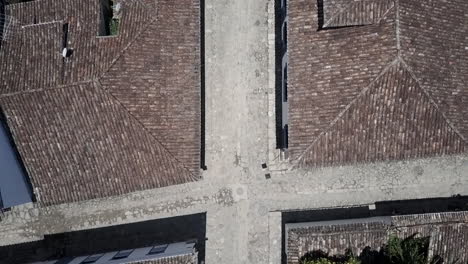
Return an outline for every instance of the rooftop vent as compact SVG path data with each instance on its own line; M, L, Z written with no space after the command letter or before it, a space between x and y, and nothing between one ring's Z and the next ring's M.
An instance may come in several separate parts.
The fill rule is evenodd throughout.
M63 48L62 52L62 56L65 58L70 57L72 55L73 51L72 49L67 48Z

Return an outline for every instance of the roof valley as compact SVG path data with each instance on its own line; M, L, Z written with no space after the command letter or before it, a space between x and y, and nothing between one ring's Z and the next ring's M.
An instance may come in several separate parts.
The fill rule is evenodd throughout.
M444 119L444 120L447 124L460 138L468 147L468 141L464 136L447 117L445 113L441 110L439 106L432 97L429 93L424 87L419 80L412 69L410 67L404 60L403 58L399 57L398 58L398 59L401 64L410 74L412 78L418 85L430 102L434 107L441 115Z

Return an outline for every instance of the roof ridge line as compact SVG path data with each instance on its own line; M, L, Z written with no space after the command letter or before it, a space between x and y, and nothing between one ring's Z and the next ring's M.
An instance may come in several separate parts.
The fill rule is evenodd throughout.
M197 181L199 180L185 165L185 164L175 157L154 135L149 131L148 130L145 125L128 110L123 104L123 103L110 93L104 89L99 79L95 79L93 82L98 89L99 89L105 94L113 100L111 101L117 102L117 103L128 115L132 119L137 122L138 126L139 124L145 132L147 134L156 141L163 150L168 153L169 157L174 160L176 164L178 164L181 168L185 170L193 181Z
M429 222L428 222L421 224L406 224L394 226L397 228L404 228L411 227L428 225L435 226L446 225L447 223L450 224L463 224L468 225L468 224L466 221L460 220L450 220L448 221Z
M395 28L397 51L397 56L401 57L401 49L400 30L400 5L399 0L394 0L394 7L396 8L395 13Z
M111 62L107 68L102 73L97 76L98 79L103 78L104 75L110 71L110 70L124 54L148 28L147 26L144 26L126 46L121 50L118 54ZM149 25L158 20L158 10L160 9L156 9L156 13L154 17L148 21L147 25ZM139 4L140 4L140 1L135 1ZM144 7L148 7L145 4Z
M399 61L405 69L409 72L412 79L417 83L418 87L422 90L424 95L428 98L431 104L437 111L437 112L441 114L444 120L447 124L460 138L464 143L468 145L468 139L466 139L447 117L443 111L441 110L439 106L432 97L429 93L423 86L412 69L411 68L399 55L398 58Z
M370 82L368 86L363 89L337 116L330 124L327 128L322 131L314 140L302 153L295 161L291 169L296 169L301 161L303 160L304 156L319 140L324 134L330 131L333 127L343 116L357 101L360 98L371 89L372 85L378 80L386 73L388 72L390 68L398 64L399 60L398 58L394 58L385 68Z
M335 235L340 234L341 234L344 232L351 234L370 233L377 231L388 231L391 229L390 225L389 225L382 228L376 228L364 230L353 230L347 231L347 230L331 232L313 233L312 236ZM327 227L331 227L342 226L340 225L333 225L329 226L325 226ZM351 223L349 224L343 224L346 225L354 225Z
M8 93L4 94L0 94L0 98L4 98L14 96L31 93L48 91L49 90L55 90L69 88L69 87L79 85L91 83L93 81L92 79L88 79L88 80L73 82L68 84L62 85L49 86L46 88L34 89L17 92Z
M44 22L33 24L29 24L21 25L21 29L34 27L39 26L47 25L57 23L63 23L64 21L64 19L60 19L62 20L55 20Z

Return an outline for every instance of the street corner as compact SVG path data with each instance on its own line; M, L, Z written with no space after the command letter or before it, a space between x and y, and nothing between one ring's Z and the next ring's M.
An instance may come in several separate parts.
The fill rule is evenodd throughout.
M228 187L232 190L232 192L234 201L237 202L238 202L249 199L248 198L248 189L246 185L240 184L233 184Z

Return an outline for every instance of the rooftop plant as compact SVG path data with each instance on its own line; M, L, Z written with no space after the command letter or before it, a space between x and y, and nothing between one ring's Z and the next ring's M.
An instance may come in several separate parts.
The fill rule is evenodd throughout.
M353 256L352 252L348 250L345 255L338 255L330 256L321 250L310 252L301 258L300 264L463 264L455 260L445 260L438 256L433 257L429 260L429 247L430 237L418 237L416 233L410 236L405 238L401 238L395 235L390 236L387 244L383 245L379 251L373 250L369 247L365 248L358 257Z

